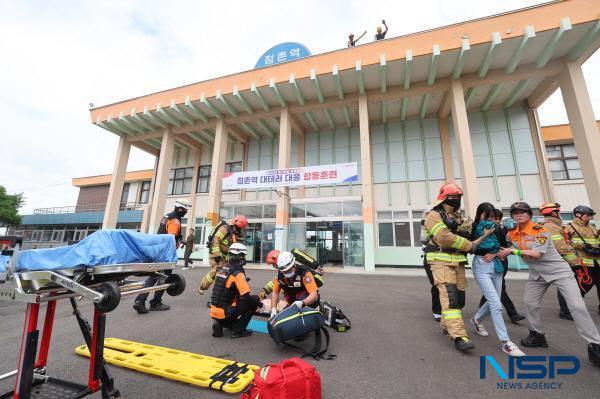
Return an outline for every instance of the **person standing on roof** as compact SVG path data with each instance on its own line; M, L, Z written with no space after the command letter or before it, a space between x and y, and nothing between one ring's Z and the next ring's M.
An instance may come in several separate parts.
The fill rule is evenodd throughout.
M447 183L441 186L439 193L432 209L425 218L424 226L429 240L424 248L426 260L431 269L436 287L438 288L441 306L442 316L440 323L442 329L453 341L456 348L461 351L473 349L474 345L468 336L465 328L461 310L465 304L465 292L467 285L465 273L465 265L467 261L465 253L472 251L484 240L494 232L493 228L484 230L481 236L475 240L471 241L457 234L464 223L460 210L463 191L456 183Z
M384 19L382 19L382 23L385 27L385 31L382 32L382 28L381 26L377 26L377 30L376 28L377 34L375 35L375 39L376 41L384 39L388 31L388 27Z
M354 47L359 40L366 34L366 31L365 31L356 39L354 39L354 34L352 33L350 33L349 38L349 40L347 44L347 47Z
M561 293L565 299L575 322L579 335L587 342L589 361L596 366L600 366L600 334L587 309L572 271L568 264L557 251L548 230L532 221L532 209L526 202L516 202L510 206L511 216L517 224L509 231L507 240L512 247L500 249L498 256L505 257L511 254L522 257L529 267L529 276L524 289L524 300L526 307L526 316L529 326L529 335L520 341L522 345L528 347L548 347L542 325L539 311L543 297L549 287L554 285Z
M157 234L170 234L174 236L178 248L181 244L182 237L181 234L181 218L183 218L191 207L191 203L186 199L180 199L175 202L173 211L165 214L161 220ZM155 291L153 299L150 302L150 311L162 311L169 310L170 307L162 303L162 297L165 290ZM149 294L150 293L146 292L137 296L133 308L140 314L144 314L148 313L148 309L145 304ZM151 275L144 281L144 288L154 287L161 280L155 275ZM172 270L165 270L163 274L172 275Z
M231 245L237 242L242 242L243 238L242 234L242 230L246 228L248 224L247 218L243 215L237 215L228 223L223 221L219 222L213 231L215 233L210 235L207 244L209 248L209 261L211 269L207 273L202 279L197 291L201 296L213 284L215 275L217 271L228 259L228 252Z

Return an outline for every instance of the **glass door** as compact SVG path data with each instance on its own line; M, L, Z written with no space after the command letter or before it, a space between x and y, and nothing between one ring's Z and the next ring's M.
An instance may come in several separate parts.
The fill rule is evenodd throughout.
M308 254L316 259L318 263L322 265L329 264L341 265L343 262L343 245L342 222L332 221L334 222L308 222L306 225L306 249Z
M268 252L275 248L275 223L262 223L262 238L261 253L259 259L255 261L262 263L265 259Z
M343 222L343 241L344 245L343 256L343 262L344 266L364 266L364 247L363 226L361 222Z
M245 237L244 242L248 250L247 261L252 262L261 263L261 257L262 229L262 223L250 223L244 231Z

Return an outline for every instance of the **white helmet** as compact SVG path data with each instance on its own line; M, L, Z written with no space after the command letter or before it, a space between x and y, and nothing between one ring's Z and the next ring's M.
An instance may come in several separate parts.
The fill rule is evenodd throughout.
M179 207L187 209L189 209L193 206L192 205L189 200L185 199L179 199L175 201L174 207Z
M247 249L245 245L240 243L233 243L229 248L229 253L233 255L238 255L240 254L247 255Z
M293 254L288 251L284 251L279 254L279 255L277 259L277 263L278 269L281 272L285 272L292 268L293 267L295 262L295 258Z

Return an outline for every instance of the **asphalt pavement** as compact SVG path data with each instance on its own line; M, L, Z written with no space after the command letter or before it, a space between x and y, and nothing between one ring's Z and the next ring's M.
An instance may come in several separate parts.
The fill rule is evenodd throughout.
M490 337L478 337L468 325L476 349L466 354L458 352L431 317L429 283L423 272L421 277L413 271L407 275L361 275L338 273L326 275L326 285L321 289L322 299L329 300L342 309L352 321L352 329L345 333L331 331L330 353L338 355L335 360L307 360L317 367L322 379L323 398L504 398L521 397L532 398L599 398L598 381L600 369L590 365L587 359L586 343L578 336L573 322L557 319L558 309L555 289L549 289L541 308L550 347L546 349L521 348L529 355L574 355L580 360L581 368L575 375L560 375L552 379L502 379L488 366L486 379L480 378L480 355L492 355L505 370L506 358L502 353L490 319L485 321ZM215 338L211 336L211 322L206 304L210 296L201 297L195 292L196 284L207 269L198 268L179 272L186 277L188 286L185 293L175 298L165 295L164 302L172 306L170 311L138 315L132 308L133 298L124 298L116 310L108 314L106 337L115 337L258 365L277 362L296 355L288 349L276 346L268 335L258 334L243 339ZM48 375L83 383L87 382L87 360L74 354L74 348L83 341L67 300L59 302L48 365ZM240 394L227 394L111 366L116 385L124 398L237 398ZM24 304L0 302L0 375L15 368L24 318ZM466 321L474 314L481 294L474 280L470 277L465 314ZM508 291L519 310L523 311L522 301L524 282L522 278L508 280ZM249 270L250 284L256 292L274 273L264 270ZM508 330L512 340L518 343L528 332L525 322L517 325L507 322ZM599 326L598 301L595 291L587 295L586 302L595 322ZM0 394L9 391L14 383L12 379L0 383ZM81 301L82 312L91 318L92 307L89 302Z

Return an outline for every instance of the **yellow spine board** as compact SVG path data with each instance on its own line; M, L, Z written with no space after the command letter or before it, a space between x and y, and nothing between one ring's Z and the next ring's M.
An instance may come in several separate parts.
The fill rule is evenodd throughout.
M248 365L228 360L162 347L114 338L106 338L104 344L104 358L108 363L146 373L203 387L208 387L230 393L241 392L253 381L255 370L260 368L255 365ZM90 357L86 344L75 348L75 352L80 355ZM221 378L217 379L212 378L220 374Z

